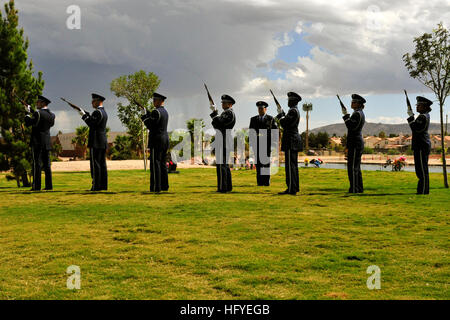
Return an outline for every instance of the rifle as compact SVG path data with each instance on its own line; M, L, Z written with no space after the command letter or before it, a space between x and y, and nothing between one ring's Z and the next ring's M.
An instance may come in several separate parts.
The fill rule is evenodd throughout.
M285 113L284 112L280 104L274 94L272 90L270 90L270 92L272 95L276 104L277 108L278 115L279 114Z
M19 98L15 92L15 88L13 88L12 92L12 96L18 100L25 108L25 111L28 113L32 113L32 112L31 108L29 111L28 106L28 105L23 99Z
M406 98L407 105L408 109L408 112L413 113L413 112L410 101L408 97L407 91L405 89L404 91Z
M88 113L85 110L71 103L64 98L61 97L60 99L68 104L70 104L68 105L79 112L83 111L84 113Z
M146 112L148 111L146 107L145 107L136 100L130 96L129 99L130 101L139 107L144 111Z
M212 98L208 89L207 85L204 83L205 88L207 92L208 97L210 104L210 108L213 112L217 112L217 109Z
M343 103L339 95L337 95L337 97L340 103L341 108L343 111L344 113L344 109L346 113L347 109Z

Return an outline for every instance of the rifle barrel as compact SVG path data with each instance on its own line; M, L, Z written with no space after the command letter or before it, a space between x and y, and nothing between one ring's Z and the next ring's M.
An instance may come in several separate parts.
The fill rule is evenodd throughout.
M271 93L277 106L277 111L278 113L282 113L283 111L283 110L277 99L274 94L272 90L270 88L270 93Z

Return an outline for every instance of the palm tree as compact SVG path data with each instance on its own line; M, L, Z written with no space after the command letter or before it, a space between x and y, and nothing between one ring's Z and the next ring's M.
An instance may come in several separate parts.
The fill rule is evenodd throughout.
M72 139L72 144L81 149L82 153L83 157L81 158L86 159L87 146L89 131L89 127L85 126L81 126L77 128L76 129L76 137Z
M306 113L306 142L305 146L306 150L306 154L309 150L309 112L313 110L313 106L312 103L304 103L303 106L303 111L307 112Z

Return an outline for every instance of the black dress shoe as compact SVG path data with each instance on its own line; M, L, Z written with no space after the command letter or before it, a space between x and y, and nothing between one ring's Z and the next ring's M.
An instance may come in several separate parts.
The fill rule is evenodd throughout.
M294 195L294 196L298 193L296 192L291 192L287 190L283 191L285 192L281 192L277 194L282 195Z

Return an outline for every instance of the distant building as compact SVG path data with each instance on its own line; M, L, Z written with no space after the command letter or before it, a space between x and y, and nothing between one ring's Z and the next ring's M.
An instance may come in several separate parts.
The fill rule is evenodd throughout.
M401 135L397 137L387 138L382 138L374 136L369 136L364 138L365 146L376 150L385 151L394 149L395 150L403 151L407 149L408 145L408 137ZM411 144L409 141L409 145Z
M330 146L331 148L335 148L335 147L343 145L342 144L342 139L338 137L331 137L329 140Z
M62 148L61 152L60 157L77 158L81 158L83 154L81 149L72 144L72 140L76 137L76 133L61 133L56 136L52 137L52 143L57 143L61 144ZM111 148L117 136L122 135L128 135L124 132L108 132L108 144L109 148Z
M375 136L369 136L364 138L365 146L369 148L376 149L381 149L383 145L383 139Z
M441 148L441 136L439 135L433 135L430 137L432 149L436 149ZM444 139L444 144L445 148L448 148L450 145L450 136L445 136Z

